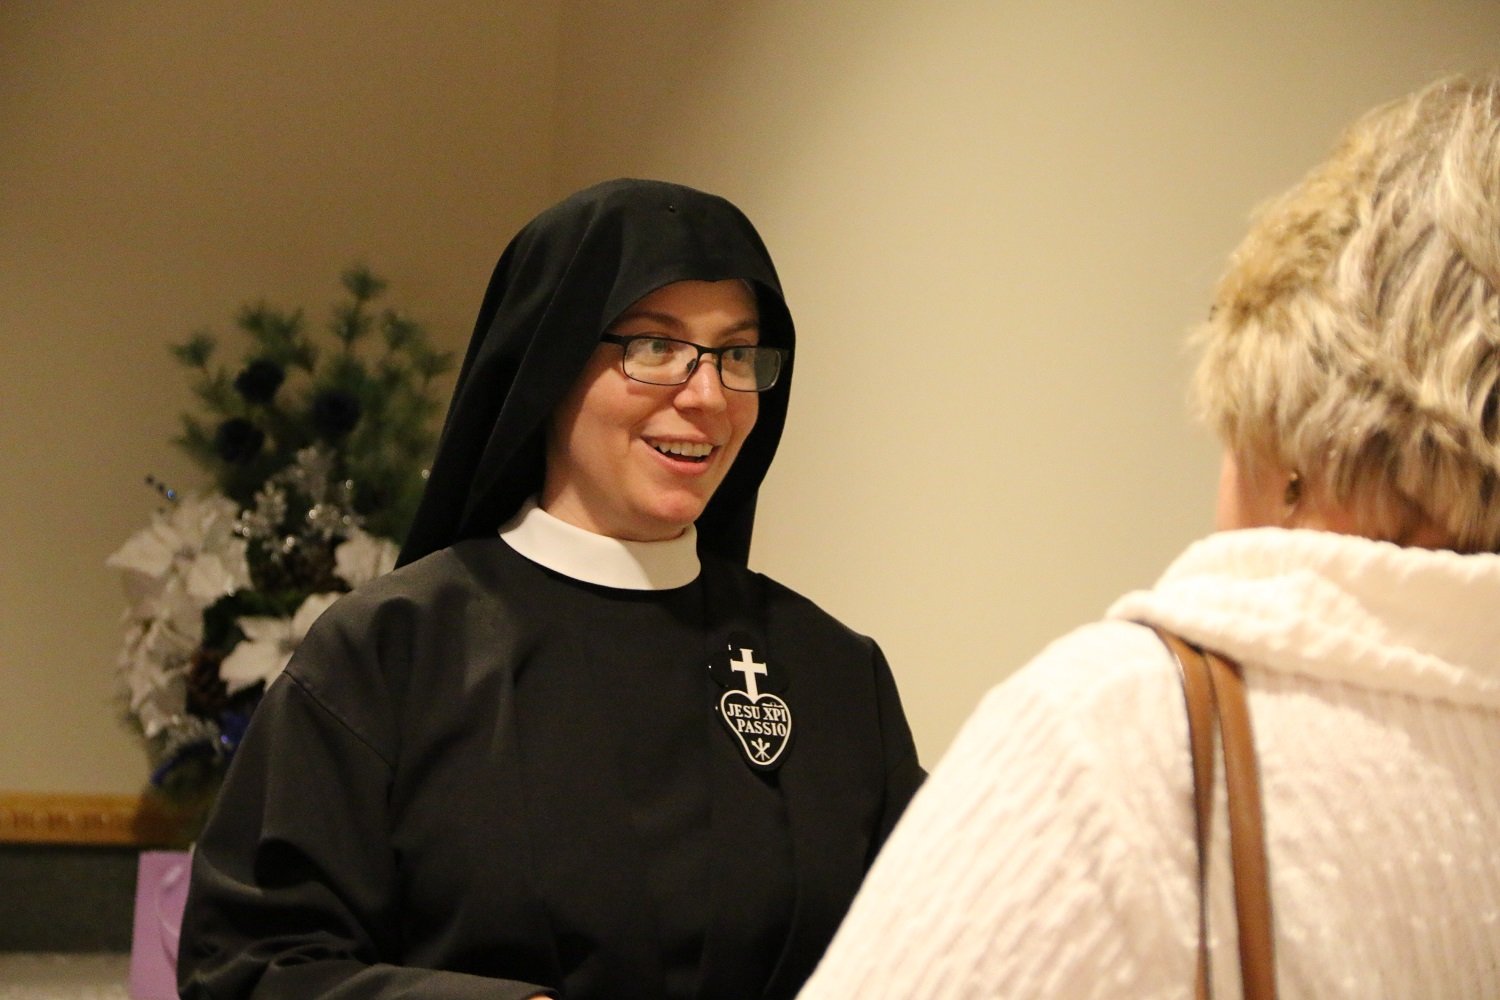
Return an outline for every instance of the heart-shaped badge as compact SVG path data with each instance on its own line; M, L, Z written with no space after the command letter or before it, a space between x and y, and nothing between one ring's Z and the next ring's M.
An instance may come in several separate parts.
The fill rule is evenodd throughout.
M790 711L784 700L772 693L759 693L754 697L745 692L731 689L722 694L719 704L720 717L738 741L748 763L759 769L775 768L791 740L792 722Z

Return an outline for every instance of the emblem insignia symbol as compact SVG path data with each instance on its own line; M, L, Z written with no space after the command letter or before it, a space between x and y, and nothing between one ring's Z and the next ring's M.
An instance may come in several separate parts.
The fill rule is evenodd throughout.
M727 689L719 700L719 714L728 729L736 738L748 762L757 769L768 770L777 766L789 743L792 730L792 719L786 702L777 695L759 690L758 678L767 672L766 664L754 660L753 650L741 647L738 659L730 659L730 670L745 676L745 690Z

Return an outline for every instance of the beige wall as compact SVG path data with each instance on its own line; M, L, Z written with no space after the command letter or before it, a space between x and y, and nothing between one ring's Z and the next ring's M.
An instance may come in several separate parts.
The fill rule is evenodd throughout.
M924 756L935 759L977 696L1061 630L1096 615L1118 591L1147 583L1210 519L1215 447L1184 417L1182 331L1202 314L1209 286L1253 202L1298 177L1356 112L1445 71L1495 62L1500 10L1493 2L1265 3L1236 12L1185 2L1087 3L517 2L322 4L295 16L261 4L0 8L0 330L5 376L0 442L7 473L0 491L0 789L115 791L139 786L144 761L109 702L122 596L102 559L143 523L152 501L139 482L148 470L192 486L194 473L166 444L188 396L164 346L201 325L226 329L233 306L261 295L320 314L332 300L337 270L358 255L394 281L393 298L461 345L491 264L508 233L551 197L609 175L664 175L728 194L756 220L777 258L801 333L792 421L763 503L753 562L880 640L894 664Z
M1218 449L1185 418L1183 332L1204 315L1209 290L1251 207L1307 170L1355 114L1445 72L1497 62L1500 4L1414 1L1349 4L1280 0L1245 6L1183 2L860 2L705 4L683 1L598 5L572 0L561 74L557 190L615 173L662 174L723 192L747 209L775 254L800 331L795 390L787 434L762 503L753 562L878 639L891 659L924 757L933 761L977 697L1063 630L1096 616L1123 590L1149 584L1183 544L1210 527Z
M434 5L396 3L245 4L213 0L189 3L0 4L0 334L5 388L0 401L0 547L0 790L122 791L138 788L145 776L143 753L116 718L111 696L124 593L103 560L146 521L155 499L141 483L148 471L182 487L204 485L194 468L168 444L189 398L183 373L165 347L204 326L229 336L235 307L254 298L305 308L320 323L339 296L338 274L359 257L393 282L389 298L460 350L499 247L549 196L559 22L556 4L475 2Z

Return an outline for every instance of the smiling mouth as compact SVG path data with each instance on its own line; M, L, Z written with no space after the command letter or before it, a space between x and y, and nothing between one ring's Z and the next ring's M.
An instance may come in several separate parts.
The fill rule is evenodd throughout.
M714 449L713 445L702 442L672 441L651 442L651 446L660 453L675 460L697 463L706 462Z

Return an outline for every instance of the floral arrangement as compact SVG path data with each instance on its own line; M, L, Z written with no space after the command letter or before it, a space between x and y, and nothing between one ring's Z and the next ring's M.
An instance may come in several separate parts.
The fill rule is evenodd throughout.
M186 413L176 442L211 476L213 490L184 495L148 476L162 503L149 522L106 561L123 574L129 604L117 673L130 720L146 742L153 785L179 804L209 802L267 685L278 675L313 622L339 595L391 569L419 500L434 438L430 428L438 407L432 383L452 366L452 355L433 350L420 326L392 311L372 308L386 284L363 266L341 276L350 300L337 307L322 339L307 334L301 311L286 312L261 304L241 308L236 323L250 347L236 368L216 363L217 339L201 332L171 350L190 372L203 414Z

